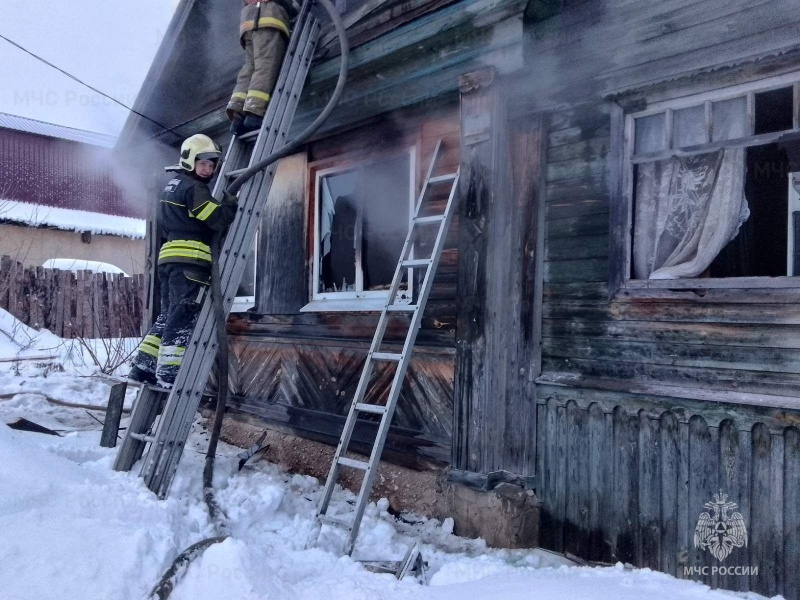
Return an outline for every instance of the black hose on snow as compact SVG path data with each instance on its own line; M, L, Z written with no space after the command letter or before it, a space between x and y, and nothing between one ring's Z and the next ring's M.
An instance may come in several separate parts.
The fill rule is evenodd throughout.
M219 267L220 251L223 239L222 234L216 234L212 246L213 259L212 264L211 293L217 325L216 329L218 350L218 391L214 422L205 461L203 476L203 495L217 536L199 541L182 552L173 562L151 593L151 598L166 600L191 562L212 545L225 541L230 535L228 519L216 500L213 488L214 461L227 402L229 356L225 314ZM340 100L346 81L349 58L349 47L344 26L340 16L330 0L317 0L325 9L332 21L338 37L341 51L339 77L334 91L325 108L309 127L294 139L267 157L250 167L230 184L226 191L235 195L245 183L259 172L281 159L293 153L311 137L327 119Z
M216 233L212 242L211 291L214 314L216 321L218 382L217 399L214 421L205 460L203 476L203 494L211 518L218 536L226 537L230 534L227 516L218 504L214 495L213 484L214 462L226 408L229 376L229 350L226 327L226 314L224 310L219 263L224 233Z

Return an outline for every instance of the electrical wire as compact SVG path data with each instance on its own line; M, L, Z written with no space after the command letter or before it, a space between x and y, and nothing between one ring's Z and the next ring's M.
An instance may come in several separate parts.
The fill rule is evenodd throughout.
M0 38L28 55L61 73L72 80L100 95L108 99L132 113L158 126L161 130L155 135L160 135L164 133L173 133L178 139L182 139L178 134L173 131L176 127L170 128L127 105L119 100L91 85L65 70L0 33Z

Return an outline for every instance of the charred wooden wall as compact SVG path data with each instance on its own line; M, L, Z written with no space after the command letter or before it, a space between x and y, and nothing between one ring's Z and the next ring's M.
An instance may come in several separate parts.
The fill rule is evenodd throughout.
M491 480L523 480L534 475L536 417L534 380L538 361L538 312L535 304L537 263L542 262L539 245L542 127L539 119L515 119L508 114L504 85L493 70L484 70L463 76L461 104L462 134L462 173L460 203L461 233L459 252L459 268L454 450L450 478L488 487Z
M300 187L276 180L277 190L283 195L281 201L273 204L264 226L280 239L262 241L266 259L258 261L259 314L238 316L230 324L232 334L234 406L243 413L259 417L307 437L332 443L338 440L377 322L377 313L335 312L299 312L310 296L309 279L311 248L303 234L313 217L308 170L295 159L294 168L282 171L289 177L300 178ZM437 274L389 438L387 457L398 462L419 466L449 462L453 421L453 385L455 348L458 221L452 224ZM384 116L380 123L316 142L308 148L309 163L344 157L355 160L386 151L416 147L417 184L420 188L438 139L443 141L444 150L435 174L451 173L458 168L460 152L458 106L454 101L441 106L394 112ZM407 330L409 317L397 316L391 320L385 339L399 349ZM371 402L386 398L394 366L380 367ZM356 430L356 441L366 442L375 425L366 420ZM443 197L431 208L443 210ZM297 239L286 237L292 231Z
M642 86L660 95L679 85L698 92L792 68L790 56L800 47L800 35L789 26L799 17L784 0L760 2L572 2L563 0L559 15L530 26L529 58L540 76L531 80L525 92L550 114L547 154L545 252L542 333L542 371L537 381L537 491L542 501L542 544L601 561L625 561L725 588L800 598L797 562L800 527L798 463L800 410L800 311L796 290L736 289L623 291L609 298L611 212L618 201L613 174L618 161L607 94ZM746 548L736 548L723 564L695 546L693 536L699 516L720 489L739 505L750 535ZM758 567L757 575L684 575L684 567L721 566ZM633 90L646 99L648 91Z

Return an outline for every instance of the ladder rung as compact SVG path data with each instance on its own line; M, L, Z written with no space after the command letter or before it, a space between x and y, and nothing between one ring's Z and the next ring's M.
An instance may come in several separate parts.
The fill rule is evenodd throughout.
M403 358L403 354L395 353L376 352L372 354L372 358L379 361L398 362Z
M428 267L432 263L432 259L412 259L408 260L404 260L402 263L402 268L409 268Z
M429 184L435 184L453 181L457 178L457 173L450 173L452 174L440 175L442 176L431 177L428 181Z
M151 443L155 442L155 437L146 435L147 434L142 434L131 432L130 437L139 441L147 443Z
M402 313L413 312L417 310L417 305L407 304L394 304L390 305L386 308L387 312L398 313Z
M418 217L414 219L414 223L418 225L426 224L430 224L441 223L445 219L444 215L434 215L436 216Z
M243 169L238 169L229 171L225 173L225 177L230 178L235 178L244 173L247 169L248 168L241 168Z
M172 391L169 389L165 388L155 385L151 384L147 384L147 389L153 392L161 394L168 394Z
M324 524L341 528L348 530L352 529L352 524L346 521L331 516L325 515L319 515L320 522Z
M239 141L248 142L257 138L260 132L260 128L255 130L251 131L241 135L237 138Z
M357 403L355 407L357 411L375 414L385 414L387 411L387 407L382 405L369 404L365 403Z
M338 463L342 466L349 467L355 469L366 471L369 467L369 463L367 462L349 458L345 457L339 457Z

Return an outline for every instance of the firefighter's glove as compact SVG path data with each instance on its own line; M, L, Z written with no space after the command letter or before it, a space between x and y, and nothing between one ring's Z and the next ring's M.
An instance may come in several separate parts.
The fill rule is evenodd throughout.
M237 196L226 191L224 191L223 194L223 198L224 202L238 204L238 198Z

